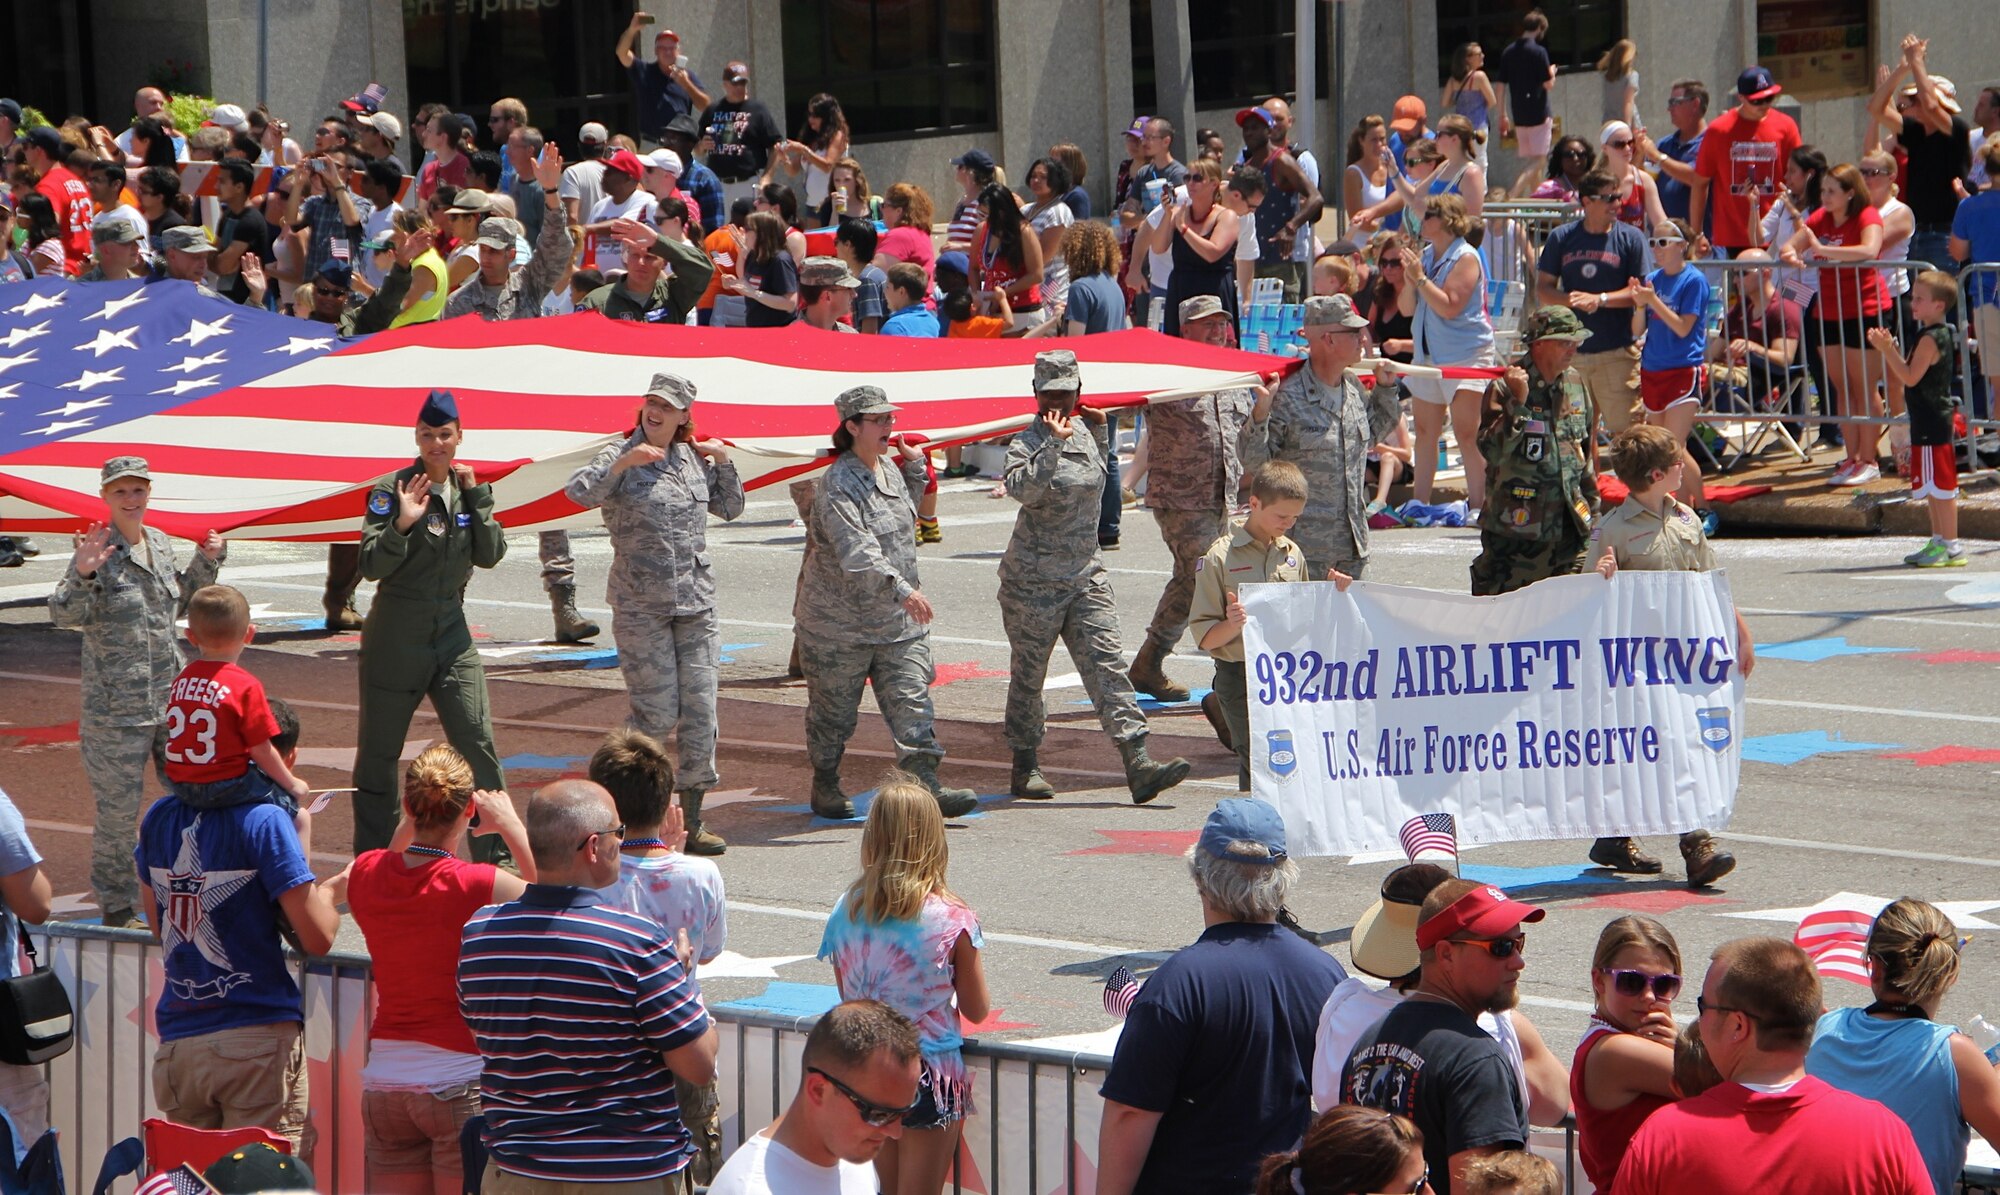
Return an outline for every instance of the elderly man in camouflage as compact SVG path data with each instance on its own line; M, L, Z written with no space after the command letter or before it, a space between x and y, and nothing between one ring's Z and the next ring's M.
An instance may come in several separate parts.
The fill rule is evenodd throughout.
M1146 410L1149 459L1154 467L1148 472L1146 502L1173 557L1173 572L1160 597L1145 639L1130 668L1130 681L1137 690L1164 702L1186 701L1191 693L1165 675L1164 662L1184 633L1194 588L1194 568L1216 539L1225 533L1243 472L1238 459L1238 441L1258 394L1254 389L1234 388L1186 399L1151 404ZM1196 295L1182 301L1179 311L1181 338L1218 347L1228 343L1229 317L1215 295Z
M1471 566L1471 592L1475 595L1499 595L1546 578L1580 572L1597 503L1594 429L1598 417L1591 393L1571 363L1590 334L1575 311L1551 304L1534 311L1524 327L1525 362L1512 366L1486 389L1477 441L1488 467L1480 528L1482 550Z
M687 829L686 849L692 854L721 855L727 843L701 823L704 796L719 780L715 764L717 697L720 655L714 584L704 531L709 514L731 521L742 513L746 499L739 475L720 440L692 440L693 382L664 372L653 376L632 434L602 450L570 479L565 494L582 507L602 507L614 554L607 592L635 726L663 742L672 731L679 747L676 786Z
M795 631L808 690L806 728L808 755L814 774L810 805L816 815L841 821L855 816L854 807L840 789L839 766L855 726L863 689L872 681L875 698L901 753L897 764L924 782L948 818L974 811L978 798L969 790L942 787L936 772L944 751L937 743L929 687L934 676L927 629L934 611L919 587L915 534L916 496L926 477L921 450L904 441L894 443L900 468L888 461L896 410L880 388L863 385L842 392L834 402L841 422L832 435L836 456L819 484L807 522L808 548L795 602Z
M1257 403L1242 437L1243 467L1250 472L1270 458L1292 461L1306 474L1309 495L1303 514L1289 535L1305 551L1308 577L1321 577L1331 569L1355 578L1363 577L1368 555L1366 457L1383 438L1401 415L1393 378L1378 369L1376 384L1366 390L1347 372L1362 361L1369 322L1358 315L1347 295L1309 297L1304 304L1303 333L1308 345L1308 361Z
M540 318L544 300L563 277L575 249L558 192L563 166L560 151L548 143L536 160L535 178L543 190L543 226L529 261L518 270L513 267L516 241L523 233L518 220L491 216L479 222L476 241L481 268L447 297L442 316L446 320L473 313L490 322ZM550 597L557 641L571 644L597 636L601 628L578 612L575 602L574 561L566 531L556 530L540 532L539 547L543 584Z
M181 569L168 536L143 524L152 485L146 460L123 455L108 460L101 469L101 490L109 511L109 523L94 522L77 541L72 560L49 603L54 626L83 631L80 749L97 808L92 848L92 883L105 926L137 925L138 876L133 864L147 759L161 767L169 732L166 720L169 691L184 662L175 621L195 591L214 582L226 549L219 535L210 530L187 569Z
M1185 778L1191 766L1184 758L1158 763L1147 754L1147 723L1123 664L1115 602L1095 534L1104 476L1104 457L1094 437L1075 420L1082 382L1073 352L1058 350L1038 354L1033 374L1038 416L1010 443L1005 464L1006 491L1022 504L1015 529L999 568L1001 614L1013 653L1004 727L1012 752L1011 793L1027 799L1051 799L1056 792L1039 770L1037 753L1044 731L1043 686L1056 638L1064 641L1103 726L1120 750L1134 803L1143 805Z

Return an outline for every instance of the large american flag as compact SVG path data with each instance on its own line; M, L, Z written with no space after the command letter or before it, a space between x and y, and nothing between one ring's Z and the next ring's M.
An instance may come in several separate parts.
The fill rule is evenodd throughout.
M903 409L898 430L923 434L940 448L1017 429L1032 415L1032 359L1057 346L1077 352L1087 402L1117 407L1239 386L1303 364L1136 331L1054 340L925 340L833 334L800 325L778 330L709 329L616 322L593 314L492 324L471 316L343 342L331 327L206 298L185 282L81 284L42 278L0 288L0 527L61 532L103 515L97 471L108 457L131 453L149 458L154 481L149 522L174 535L199 538L212 529L244 539L355 539L366 491L375 479L412 461L415 414L430 389L450 389L458 398L466 434L461 458L494 485L497 516L507 527L597 524L560 493L569 476L606 443L626 433L652 374L673 370L697 383L697 432L727 441L747 487L756 488L820 467L836 422L831 400L853 384L877 384Z

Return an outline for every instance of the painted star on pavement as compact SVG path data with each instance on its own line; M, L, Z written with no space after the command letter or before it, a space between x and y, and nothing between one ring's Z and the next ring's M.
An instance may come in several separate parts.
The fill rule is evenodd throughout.
M766 802L783 799L780 794L764 792L755 787L741 789L710 791L704 799L704 811L737 804Z
M313 767L324 768L344 773L352 773L358 748L352 746L323 748L302 748L298 750L296 767ZM431 745L434 740L426 739L408 739L399 755L399 762L407 762L413 760Z
M975 1035L981 1033L996 1033L1022 1029L1040 1028L1039 1024L1022 1022L1012 1022L1004 1019L1004 1009L992 1008L984 1021L974 1023L960 1015L961 1032L966 1035Z
M97 312L83 317L84 320L106 318L121 313L126 309L144 301L146 296L144 289L140 288L123 298L110 300Z
M1586 862L1525 868L1490 865L1468 865L1460 867L1460 878L1488 884L1510 891L1535 888L1577 886L1598 887L1625 883L1614 873Z
M287 345L277 346L266 350L266 354L277 353L285 353L290 356L295 356L301 353L327 348L333 342L331 338L306 338L294 336L288 338Z
M586 763L590 757L582 755L557 756L534 753L520 753L503 758L500 762L505 769L563 771Z
M219 351L214 353L198 357L184 357L179 364L161 367L161 372L179 372L191 374L197 370L226 363L226 353Z
M28 340L48 333L50 326L49 321L43 321L31 327L12 329L4 338L0 338L0 347L13 348Z
M1588 898L1565 907L1606 909L1618 912L1635 912L1658 916L1672 914L1690 906L1735 903L1722 897L1711 896L1683 889L1663 889L1651 891L1614 892Z
M1151 830L1097 830L1096 833L1109 841L1097 846L1066 852L1070 856L1117 855L1135 855L1152 854L1174 856L1183 855L1199 836L1199 831Z
M1832 909L1848 909L1865 910L1872 916L1891 903L1889 898L1841 891L1812 906L1758 910L1717 914L1726 917L1797 924L1810 914ZM1930 901L1960 929L1985 930L2000 929L2000 925L1978 915L2000 907L2000 901Z
M724 1010L741 1009L792 1017L817 1017L840 1003L839 990L832 984L810 984L776 981L768 985L763 993L713 1006Z
M70 382L63 383L57 388L67 388L82 391L122 381L123 367L115 367L106 371L84 370L80 377Z
M0 726L0 740L7 740L11 746L22 747L72 743L79 741L79 722L71 722L47 726L28 727Z
M934 669L935 676L931 687L941 687L967 680L1007 677L1009 671L986 668L976 661L937 664Z
M2000 574L1991 574L1952 587L1945 592L1945 598L1957 604L1975 607L1984 607L2000 604Z
M186 334L172 338L169 343L187 343L192 347L198 347L207 339L232 333L234 329L227 326L232 316L224 315L212 321L192 320Z
M1808 760L1820 754L1890 750L1897 748L1902 744L1858 742L1846 741L1838 735L1830 735L1824 731L1809 731L1746 738L1742 745L1742 759L1746 762L1761 762L1788 766Z
M1944 651L1923 654L1917 657L1921 662L1934 665L1951 664L2000 664L2000 652L1968 649L1951 649Z
M722 978L741 979L778 979L776 968L811 959L815 955L750 957L725 949L712 961L697 965L697 978L703 981Z
M65 292L58 292L52 296L32 293L24 303L8 310L10 314L23 315L32 315L42 310L58 307L64 304Z
M94 423L95 419L87 418L82 420L70 421L58 421L39 429L35 429L25 434L36 434L51 436L73 429L87 427Z
M130 339L140 330L135 326L119 331L114 331L108 328L99 330L92 341L75 346L75 351L92 350L94 357L100 358L108 351L114 348L137 349Z
M173 383L167 387L153 391L152 394L170 394L176 396L183 394L195 389L216 385L220 380L219 375L196 379L184 379Z
M1919 752L1898 752L1886 754L1884 758L1908 759L1919 767L1933 767L1967 763L1980 764L2000 763L2000 750L1953 745L1946 745Z
M35 351L31 350L23 354L16 356L0 356L0 374L15 367L36 362L38 358Z
M111 400L107 397L100 397L92 400L66 403L63 407L43 411L39 414L51 416L67 416L76 414L82 411L108 406Z
M1836 636L1794 641L1759 647L1756 653L1759 659L1780 659L1801 662L1818 662L1843 656L1858 655L1904 653L1913 649L1898 647L1872 647L1849 645L1845 637Z
M49 908L50 914L56 916L79 913L83 911L97 908L93 895L90 891L57 896L52 901Z

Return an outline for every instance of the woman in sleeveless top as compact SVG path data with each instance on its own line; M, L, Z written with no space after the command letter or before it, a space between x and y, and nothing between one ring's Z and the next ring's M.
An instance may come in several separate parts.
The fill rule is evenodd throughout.
M1819 1019L1805 1066L1807 1073L1835 1087L1880 1102L1907 1123L1940 1195L1955 1191L1965 1162L1970 1128L1992 1141L2000 1130L2000 1075L1972 1039L1935 1019L1939 1006L1958 978L1963 941L1951 920L1930 903L1906 898L1887 905L1872 926L1865 947L1874 1002L1865 1008L1851 1007L1831 1011Z
M1443 88L1441 108L1466 118L1479 135L1474 158L1483 169L1487 166L1486 144L1490 137L1490 111L1499 104L1489 78L1483 70L1484 52L1478 42L1467 42L1456 51L1451 77Z
M836 165L847 156L850 139L848 124L838 99L828 93L819 93L808 102L806 119L797 139L783 143L782 148L791 172L804 171L807 209L818 209L826 202L830 193L831 174Z
M1427 203L1436 197L1450 195L1461 197L1468 215L1476 220L1482 211L1485 197L1485 173L1474 157L1479 144L1479 134L1464 116L1452 115L1440 120L1433 139L1442 159L1427 181L1421 184L1399 176L1394 182L1412 219L1420 219Z
M1630 914L1611 921L1601 933L1594 953L1591 980L1596 1005L1570 1068L1571 1106L1577 1121L1579 1158L1590 1181L1598 1191L1610 1190L1634 1133L1654 1111L1678 1098L1674 1078L1676 1028L1671 1004L1683 985L1679 946L1665 926L1651 917Z
M411 264L412 280L401 309L389 325L390 329L435 321L440 317L449 292L445 259L432 247L422 252ZM396 214L392 226L397 234L394 241L399 249L409 236L421 231L430 232L430 224L420 210L407 209Z
M1183 300L1198 295L1214 295L1219 299L1233 326L1237 316L1237 288L1234 284L1234 249L1238 235L1237 216L1218 200L1223 176L1220 164L1204 157L1189 165L1186 184L1188 204L1176 206L1150 234L1152 252L1171 252L1174 267L1169 279L1162 329L1168 335L1179 335L1179 306Z
M1413 317L1414 363L1433 367L1497 365L1488 310L1485 268L1466 238L1478 224L1466 212L1462 197L1442 194L1432 201L1421 223L1425 247L1421 255L1408 247L1401 249L1407 280L1398 297L1400 311ZM1468 496L1475 502L1484 492L1484 463L1477 445L1479 409L1487 379L1410 378L1405 382L1412 395L1415 430L1413 491L1418 502L1430 503L1443 425L1448 413L1464 460Z
M1605 123L1600 133L1601 168L1618 180L1619 206L1615 218L1648 234L1666 218L1653 177L1635 164L1633 149L1635 136L1631 128L1620 120Z
M1882 261L1907 260L1909 243L1915 227L1914 212L1899 196L1899 189L1895 183L1896 165L1893 155L1879 149L1862 156L1859 167L1871 203L1877 208L1883 222ZM1879 272L1893 305L1891 329L1902 339L1912 327L1908 296L1912 282L1910 270L1885 266ZM1891 374L1889 381L1892 414L1902 414L1901 389Z
M1390 176L1396 171L1393 156L1389 153L1386 123L1379 114L1371 114L1362 118L1351 133L1347 143L1346 166L1343 178L1344 209L1349 213L1349 229L1367 231L1374 225L1391 232L1400 227L1401 215L1398 211L1380 219L1363 219L1363 212L1385 202L1391 190Z

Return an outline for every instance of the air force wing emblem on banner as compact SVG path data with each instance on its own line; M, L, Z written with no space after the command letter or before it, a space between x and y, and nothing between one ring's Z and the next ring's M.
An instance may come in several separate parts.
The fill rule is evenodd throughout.
M1288 730L1272 730L1267 733L1269 751L1268 762L1271 771L1281 779L1287 779L1296 771L1297 759L1293 744L1292 732Z
M1731 710L1727 707L1711 707L1696 710L1701 742L1712 751L1719 753L1727 749L1732 740L1731 721Z

